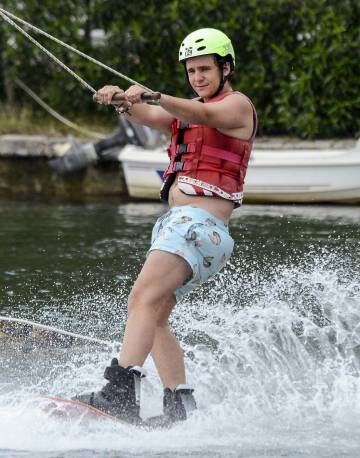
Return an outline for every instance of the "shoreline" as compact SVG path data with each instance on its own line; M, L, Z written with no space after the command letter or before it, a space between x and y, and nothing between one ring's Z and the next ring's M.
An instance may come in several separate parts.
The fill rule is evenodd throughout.
M17 134L0 135L0 159L7 157L36 157L53 158L63 156L65 153L62 147L67 143L69 138L73 138L82 143L90 142L95 140L79 138L72 136L57 136ZM254 144L254 149L313 149L317 150L343 148L349 148L354 147L357 142L356 138L340 139L335 139L305 140L297 138L287 137L256 137Z
M117 158L117 153L112 159L92 165L83 170L62 175L55 172L49 165L49 159L65 156L68 146L69 137L52 137L44 135L27 135L9 134L0 136L0 199L23 200L38 200L50 202L78 203L80 204L108 202L114 203L134 200L129 197L122 164ZM311 148L320 151L339 148L343 149L352 148L357 144L357 139L300 140L287 137L258 137L254 144L254 149L268 149L272 150L291 149L298 150ZM80 142L85 143L84 139L79 139Z

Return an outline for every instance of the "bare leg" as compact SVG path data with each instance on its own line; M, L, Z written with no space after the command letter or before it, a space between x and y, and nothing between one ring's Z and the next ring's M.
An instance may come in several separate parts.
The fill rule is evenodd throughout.
M133 365L137 365L142 366L154 345L159 316L169 316L170 312L174 305L174 291L183 284L184 280L188 277L191 271L190 266L180 257L171 253L159 251L153 251L149 255L129 296L128 308L129 312L122 346L119 361L121 366L126 367ZM162 337L167 334L161 333ZM175 349L177 346L171 345Z
M184 359L183 351L174 335L169 327L168 320L170 314L176 303L175 295L173 295L166 307L162 307L158 312L157 317L157 325L155 335L154 343L151 351L151 355L161 379L164 387L174 390L178 385L187 383L186 382Z
M136 371L127 370L129 366L142 366L150 352L154 349L155 361L160 371L160 375L166 388L174 388L184 380L184 364L181 349L167 327L167 319L176 302L174 293L189 275L191 269L187 262L177 255L157 250L149 255L129 296L128 307L128 319L118 364L116 360L112 361L105 374L108 382L101 391L82 395L74 398L83 403L92 406L107 413L112 413L116 416L120 415L131 422L137 423L141 422L139 392L140 374ZM185 392L166 390L164 394L164 416L155 417L155 422L165 426L172 422L188 418L182 401L182 396L188 396L187 403L195 403L190 392Z
M175 337L168 327L170 326L158 326L156 329L154 344L151 353L153 359L163 384L163 386L174 390L178 385L187 383L186 382L184 359L183 351Z

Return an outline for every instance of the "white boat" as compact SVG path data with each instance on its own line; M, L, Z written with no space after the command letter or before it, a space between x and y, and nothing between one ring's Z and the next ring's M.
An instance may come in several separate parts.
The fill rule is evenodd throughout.
M273 203L278 202L297 203L309 203L323 202L360 204L360 140L331 142L327 141L307 142L276 141L272 140L255 142L245 182L245 202L256 203ZM159 189L162 183L162 175L168 163L168 159L165 149L148 150L132 145L128 145L121 152L119 158L122 162L129 195L136 198L149 199L159 199Z

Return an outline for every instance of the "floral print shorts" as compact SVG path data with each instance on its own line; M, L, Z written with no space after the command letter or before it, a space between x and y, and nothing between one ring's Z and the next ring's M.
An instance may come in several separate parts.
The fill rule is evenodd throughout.
M172 208L157 220L152 232L151 246L149 251L160 250L176 254L186 260L192 269L192 277L186 281L175 293L176 299L180 300L183 296L219 272L229 259L234 248L234 241L230 235L228 227L223 221L205 210L188 205Z

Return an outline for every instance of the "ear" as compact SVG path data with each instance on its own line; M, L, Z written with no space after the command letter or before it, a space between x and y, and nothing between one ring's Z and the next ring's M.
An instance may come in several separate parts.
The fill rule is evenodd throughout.
M228 76L229 75L231 71L230 62L226 61L223 66L223 74L224 76Z

